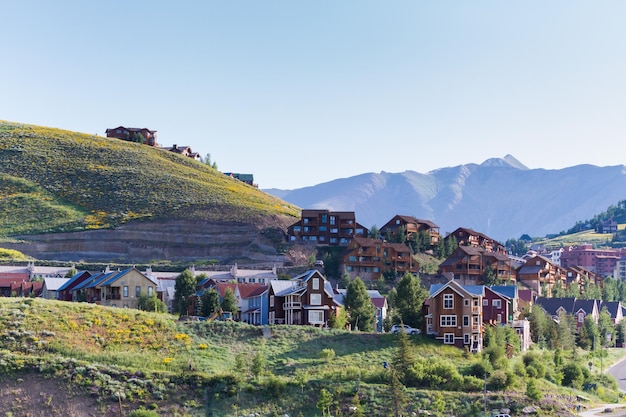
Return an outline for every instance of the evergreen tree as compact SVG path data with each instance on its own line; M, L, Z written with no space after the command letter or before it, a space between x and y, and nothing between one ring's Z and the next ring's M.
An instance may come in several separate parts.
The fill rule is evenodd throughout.
M613 344L614 339L613 335L614 329L611 319L610 312L609 314L608 310L606 306L601 310L598 320L598 326L600 341L600 346L608 346Z
M420 279L409 272L405 272L398 284L394 304L398 314L402 322L416 328L421 328L422 322L422 315L421 311L424 301L427 297L428 293L426 289L422 287Z
M378 239L380 236L380 231L377 227L376 225L372 225L370 229L369 230L369 237L374 239Z
M222 300L221 305L222 310L226 312L231 312L234 316L238 311L238 303L233 290L231 288L227 288L224 293Z
M215 289L210 289L203 292L201 299L202 300L201 307L201 314L205 317L209 317L220 310L220 302L219 295Z
M530 378L527 383L526 390L526 396L531 399L535 401L539 401L542 397L542 394L538 387L535 379L534 378Z
M405 406L407 402L407 398L405 390L405 386L401 383L400 377L397 371L392 367L389 372L389 379L390 391L392 398L394 416L398 417L402 416L402 411Z
M499 285L502 283L500 278L497 276L496 272L490 263L489 265L487 265L484 271L483 278L484 285L489 286Z
M397 373L398 378L403 381L406 379L410 368L414 365L417 359L416 355L413 349L413 346L408 336L405 332L401 331L397 333L398 337L396 353L393 363L393 368Z
M196 293L196 280L192 272L188 268L176 277L175 292L173 307L174 312L183 315L187 314L187 303L188 297Z
M365 285L361 279L357 277L355 280L351 281L347 288L346 295L344 299L345 308L348 315L348 320L353 329L357 329L368 332L374 330L375 308L367 291Z
M333 396L326 388L321 388L316 407L321 410L324 417L330 415L330 408L333 402Z

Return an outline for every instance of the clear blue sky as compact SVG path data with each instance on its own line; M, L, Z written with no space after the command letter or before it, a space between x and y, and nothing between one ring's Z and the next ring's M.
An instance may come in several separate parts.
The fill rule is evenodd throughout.
M122 1L4 0L0 8L0 119L103 135L106 128L121 126L154 128L162 145L188 145L205 156L209 152L220 170L252 174L261 188L298 188L368 172L427 171L511 154L531 168L555 169L586 163L602 166L625 164L626 104L626 1L356 1L279 1L257 0Z

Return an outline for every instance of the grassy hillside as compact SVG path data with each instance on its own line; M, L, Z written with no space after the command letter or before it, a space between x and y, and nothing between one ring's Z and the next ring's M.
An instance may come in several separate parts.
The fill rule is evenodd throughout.
M179 218L219 221L246 221L268 215L299 215L296 207L228 177L206 165L174 153L130 142L50 128L0 121L0 236L34 233L81 230L114 226L135 219L158 219Z
M330 408L334 415L348 415L348 408L357 402L366 415L393 415L393 387L390 382L390 370L383 366L384 361L392 364L398 351L398 336L348 332L297 326L271 326L265 332L261 328L233 322L180 322L170 315L101 307L82 303L67 303L38 299L0 298L0 389L5 393L0 399L0 408L14 416L82 416L84 409L90 406L90 415L119 415L119 406L125 414L139 407L151 408L157 415L180 416L232 416L258 413L263 416L284 415L312 417L323 415L319 405L325 389L331 399ZM561 387L544 379L537 379L538 388L551 394L538 403L525 397L526 375L520 356L510 360L511 371L494 371L488 380L489 394L483 397L484 357L442 345L422 336L412 336L409 349L415 360L415 376L423 379L421 388L401 388L402 405L409 413L428 408L434 415L481 416L485 397L489 408L510 407L517 416L525 405L541 406L542 415L570 415L567 410L578 391ZM543 355L549 362L553 354L536 351L531 367L539 366L537 359ZM503 391L492 388L503 379L516 380ZM603 386L601 394L616 395ZM585 363L596 358L578 357ZM596 391L583 394L595 399ZM604 358L605 367L612 359ZM554 371L543 369L547 376Z
M612 241L613 235L611 234L604 234L595 232L595 230L587 230L579 232L573 233L552 238L533 241L533 244L542 244L551 249L556 249L561 247L582 245L586 243L596 245L599 247L607 246ZM623 230L626 226L626 224L620 224L618 228L619 230Z

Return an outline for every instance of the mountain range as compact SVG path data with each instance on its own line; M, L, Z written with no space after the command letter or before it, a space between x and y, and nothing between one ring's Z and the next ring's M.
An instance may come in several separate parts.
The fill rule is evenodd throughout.
M560 232L571 227L578 221L589 219L626 197L626 165L600 167L584 164L561 169L530 169L510 154L502 158L491 158L480 164L473 163L437 169L426 173L407 171L399 173L367 173L294 190L268 189L264 191L299 207L310 209L327 209L333 211L354 211L358 222L366 227L380 227L398 213L432 221L438 225L443 236L459 227L468 227L502 241L526 234L537 237Z

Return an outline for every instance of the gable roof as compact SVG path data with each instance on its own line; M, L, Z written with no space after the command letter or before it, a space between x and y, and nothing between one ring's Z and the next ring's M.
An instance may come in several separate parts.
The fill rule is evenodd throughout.
M68 280L69 282L69 278L44 278L44 280L45 286L48 291L58 291L60 287L62 287Z
M87 271L80 271L73 276L68 279L62 286L57 289L57 291L63 291L67 289L68 287L72 285L78 280L86 274L88 275L87 278L88 278L92 275Z
M442 284L431 284L429 295L430 298L433 298L439 295L444 289L449 288L451 289L463 297L484 296L484 286L478 286L474 285L468 286L464 286L453 280L452 280Z
M535 300L535 304L541 307L545 311L552 316L558 316L558 309L563 308L567 313L572 314L573 312L576 299L574 298L553 298L539 297Z

